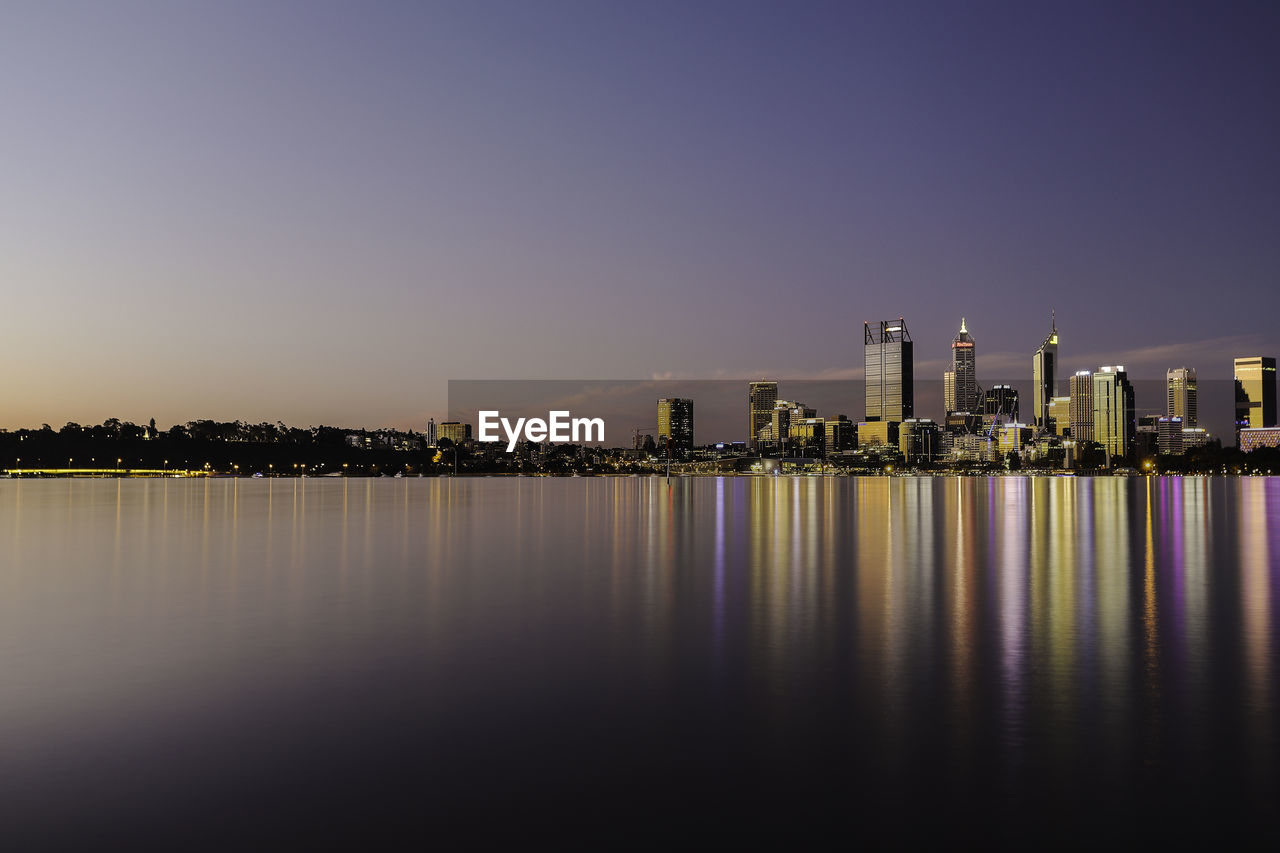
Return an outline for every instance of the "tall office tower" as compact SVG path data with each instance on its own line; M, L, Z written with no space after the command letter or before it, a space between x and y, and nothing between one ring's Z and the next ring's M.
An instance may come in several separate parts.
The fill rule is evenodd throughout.
M1078 442L1095 441L1094 418L1094 401L1093 374L1089 371L1078 371L1069 379L1069 422L1072 438Z
M783 400L776 400L769 423L772 428L770 434L771 440L780 445L785 444L788 438L793 411L800 405L791 401Z
M976 358L975 341L967 330L963 317L960 330L951 344L952 354L951 367L944 375L944 397L946 413L959 412L979 413L982 405L976 378ZM945 393L950 386L950 394Z
M426 435L427 445L433 447L437 445L437 427L433 418L428 421Z
M1136 430L1136 422L1134 392L1123 366L1105 366L1093 375L1093 406L1094 410L1093 429L1094 433L1093 440L1103 445L1110 460L1126 457L1133 447Z
M986 391L983 414L993 416L998 415L1010 421L1016 422L1019 418L1019 400L1017 390L1008 385L996 385Z
M913 344L903 318L896 321L881 321L876 330L864 322L864 348L866 375L866 421L885 421L898 423L913 417Z
M658 447L663 448L668 442L671 450L693 450L693 400L685 398L662 398L657 401L657 415Z
M1264 428L1276 426L1276 358L1256 356L1234 359L1236 442L1239 447L1239 431L1243 428Z
M777 399L778 385L776 381L749 382L749 422L748 447L752 450L756 450L758 446L758 436L761 429L770 424Z
M1197 389L1196 370L1183 367L1167 370L1167 405L1166 416L1170 418L1181 418L1182 428L1196 428L1197 424Z
M1051 332L1033 356L1033 417L1035 426L1043 430L1047 427L1049 402L1056 394L1056 371L1059 339L1056 329L1056 312L1052 315Z

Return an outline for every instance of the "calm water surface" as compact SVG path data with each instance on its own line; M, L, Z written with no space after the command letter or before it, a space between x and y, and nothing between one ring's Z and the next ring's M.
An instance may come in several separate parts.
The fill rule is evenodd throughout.
M756 840L808 843L841 831L848 840L909 844L927 837L1012 844L1279 837L1280 479L732 479L610 479L5 481L0 494L0 835L25 847L131 845L241 849L327 841L405 847L539 837L591 843Z

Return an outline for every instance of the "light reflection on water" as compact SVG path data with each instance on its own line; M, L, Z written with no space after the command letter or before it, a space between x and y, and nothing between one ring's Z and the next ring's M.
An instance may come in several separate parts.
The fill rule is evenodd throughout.
M866 826L884 829L911 803L944 813L975 832L1011 818L1068 820L1161 808L1172 814L1210 799L1240 827L1267 823L1277 796L1276 598L1280 595L1280 479L812 478L718 479L298 480L13 481L0 490L0 662L6 677L0 712L2 818L30 833L69 831L53 815L83 810L85 828L147 826L161 806L192 826L213 818L199 804L249 798L255 827L297 820L299 787L340 801L353 813L471 815L498 802L521 809L568 792L608 816L624 801L679 810L692 791L721 790L700 802L699 816L745 814L767 801L779 816L833 801L858 803ZM370 789L351 784L409 760L416 770ZM223 841L249 829L223 823ZM477 753L494 774L475 777Z

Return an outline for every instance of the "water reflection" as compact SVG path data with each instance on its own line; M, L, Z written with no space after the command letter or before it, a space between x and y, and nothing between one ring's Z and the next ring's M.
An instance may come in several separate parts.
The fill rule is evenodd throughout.
M1159 790L1170 808L1223 791L1260 814L1276 796L1276 611L1280 587L1280 480L1218 479L653 478L649 479L392 480L17 481L0 488L0 655L7 681L0 728L2 793L35 814L69 774L84 773L84 796L108 769L139 757L171 781L170 760L220 767L207 750L227 748L244 726L269 740L291 729L285 721L333 712L335 729L365 737L367 770L411 741L423 762L462 774L474 748L520 780L551 760L615 793L628 775L653 773L680 791L733 777L731 802L774 793L818 798L860 796L890 813L907 790L963 820L994 808L1047 809L1051 801L1114 813ZM300 735L289 758L323 777L327 745ZM121 753L117 745L169 731L167 750ZM451 788L451 809L471 803Z

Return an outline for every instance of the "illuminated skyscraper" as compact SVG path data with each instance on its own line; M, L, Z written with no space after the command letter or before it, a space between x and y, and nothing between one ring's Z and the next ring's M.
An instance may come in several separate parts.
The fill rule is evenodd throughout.
M1069 379L1069 421L1071 436L1077 443L1095 441L1094 420L1094 399L1093 374L1089 371L1078 371Z
M1124 459L1133 448L1136 430L1136 420L1134 392L1123 366L1105 366L1093 375L1093 406L1094 410L1093 429L1093 440L1103 445L1109 460Z
M1046 429L1048 420L1048 410L1050 401L1056 394L1056 372L1059 340L1056 328L1056 314L1052 317L1051 332L1033 356L1033 384L1032 415L1036 426L1041 429Z
M434 447L437 443L437 427L433 418L428 421L426 436L426 440L427 446Z
M1182 428L1195 428L1197 424L1197 382L1195 369L1183 368L1167 370L1167 418L1181 418Z
M761 429L771 423L778 393L778 383L774 381L749 382L749 424L748 447L754 451L758 446L758 435Z
M975 341L967 330L965 322L962 317L961 329L951 344L952 358L950 369L944 373L944 406L947 414L958 412L981 413L982 403L976 378L976 356Z
M866 421L885 421L899 423L913 417L913 344L903 318L896 321L881 321L875 330L864 322L864 349L866 376Z
M685 398L662 398L657 401L657 430L658 434L657 447L664 448L669 441L671 450L687 451L693 449L693 400Z
M1019 404L1018 391L1008 385L997 385L985 391L984 414L992 416L999 415L1007 421L1019 421Z
M1246 428L1257 429L1277 426L1276 391L1276 358L1259 356L1255 357L1238 358L1234 360L1236 438L1238 447L1240 442L1239 430Z

